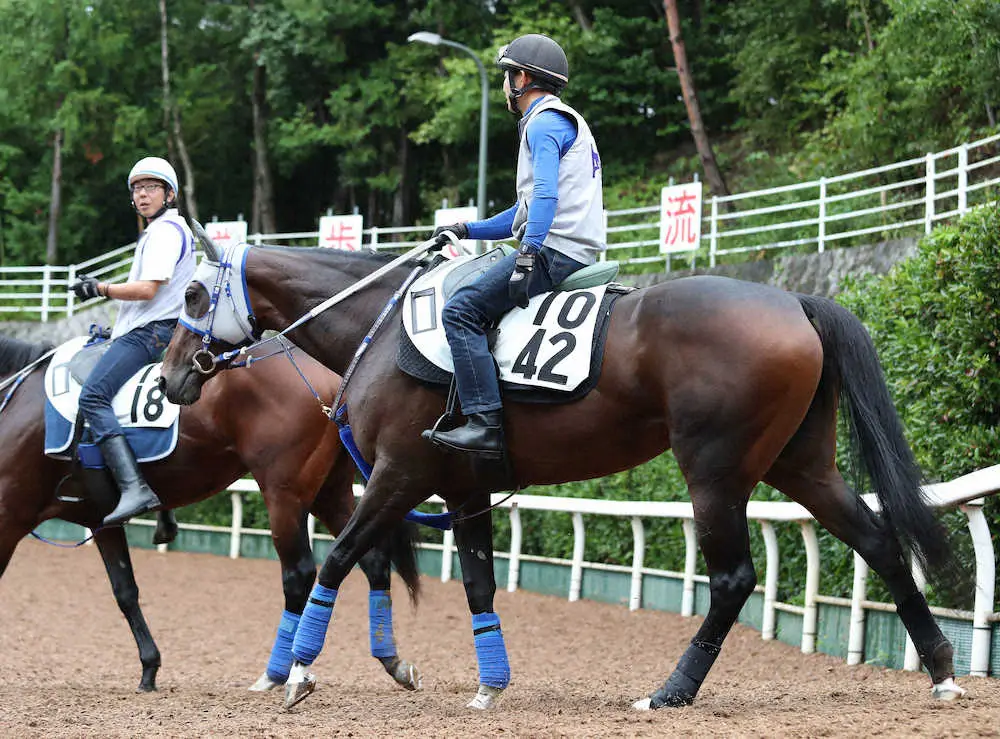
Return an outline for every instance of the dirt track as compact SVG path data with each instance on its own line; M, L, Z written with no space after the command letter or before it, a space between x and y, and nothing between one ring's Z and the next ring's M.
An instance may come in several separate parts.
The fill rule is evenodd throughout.
M732 736L1000 736L1000 679L960 679L972 697L951 705L932 701L926 676L868 667L848 668L842 661L821 655L806 656L781 643L764 643L755 631L737 626L693 707L640 714L629 706L663 681L699 622L660 612L629 613L626 608L523 593L497 593L497 605L511 657L513 681L498 710L484 715L463 708L476 688L476 667L469 617L461 584L424 579L424 599L415 613L396 589L396 633L401 656L418 664L424 675L423 690L413 694L396 687L368 652L366 582L355 572L340 591L328 645L314 667L320 680L317 692L289 714L280 710L280 694L249 694L245 689L263 670L282 605L277 562L133 550L144 610L164 658L157 694L135 695L140 671L134 641L115 604L96 549L63 550L26 540L19 548L0 585L0 737L83 736L661 736L665 735Z

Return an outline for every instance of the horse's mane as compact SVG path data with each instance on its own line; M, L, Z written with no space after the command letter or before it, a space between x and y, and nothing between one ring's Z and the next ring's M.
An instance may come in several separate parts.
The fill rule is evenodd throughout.
M5 377L24 367L51 349L54 345L48 342L32 343L9 337L0 334L0 377Z

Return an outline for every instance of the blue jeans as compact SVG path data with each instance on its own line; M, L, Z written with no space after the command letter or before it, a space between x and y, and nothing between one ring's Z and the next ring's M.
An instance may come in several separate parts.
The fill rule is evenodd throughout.
M110 437L124 433L112 409L112 399L125 383L144 366L157 361L169 342L177 320L162 320L135 329L115 339L96 365L81 389L79 407L89 425L94 443L99 443Z
M503 258L474 282L457 290L444 306L442 313L443 325L453 358L458 395L464 415L501 409L502 404L494 360L488 348L486 329L516 305L508 296L508 281L514 270L516 253ZM543 247L537 255L529 286L529 298L548 291L585 265L547 247Z

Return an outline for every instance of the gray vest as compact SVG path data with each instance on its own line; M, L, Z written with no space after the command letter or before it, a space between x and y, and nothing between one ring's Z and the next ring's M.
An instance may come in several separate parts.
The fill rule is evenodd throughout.
M516 186L518 203L512 230L513 235L519 240L523 239L533 194L533 166L531 153L527 141L527 130L543 110L555 110L576 121L577 137L567 153L560 159L557 186L558 201L554 218L544 245L586 265L596 262L600 253L606 249L606 228L602 192L602 169L596 144L588 125L579 114L556 97L548 96L540 101L520 123L520 146L517 165Z

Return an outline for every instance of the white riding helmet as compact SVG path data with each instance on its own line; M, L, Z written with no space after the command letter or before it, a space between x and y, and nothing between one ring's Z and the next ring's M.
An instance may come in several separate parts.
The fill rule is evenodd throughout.
M158 157L145 157L135 164L128 175L127 184L130 191L135 180L144 177L151 177L162 181L170 187L176 196L179 192L177 175L171 164L165 159Z

